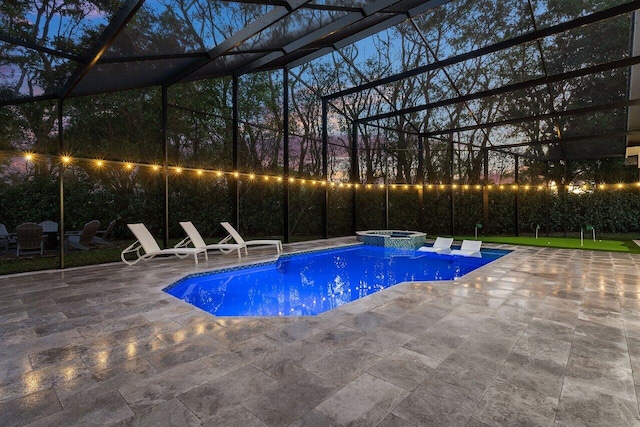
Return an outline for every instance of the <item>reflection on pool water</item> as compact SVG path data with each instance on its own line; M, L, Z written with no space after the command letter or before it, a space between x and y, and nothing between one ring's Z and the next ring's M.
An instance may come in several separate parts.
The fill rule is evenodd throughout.
M482 258L471 258L447 255L440 255L410 250L359 245L350 247L282 256L274 262L220 272L204 273L188 276L164 289L168 293L213 314L220 316L288 316L315 315L402 282L415 281L453 280L508 253L501 250L482 250Z

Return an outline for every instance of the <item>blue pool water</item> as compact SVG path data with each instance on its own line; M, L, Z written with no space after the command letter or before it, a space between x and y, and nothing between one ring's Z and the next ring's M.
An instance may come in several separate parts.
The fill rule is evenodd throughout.
M351 247L282 256L275 262L216 273L204 273L188 276L164 289L168 293L213 314L220 316L286 316L315 315L402 282L413 281L451 280L459 277L508 253L500 250L482 250L482 258L441 255L410 250L359 245Z

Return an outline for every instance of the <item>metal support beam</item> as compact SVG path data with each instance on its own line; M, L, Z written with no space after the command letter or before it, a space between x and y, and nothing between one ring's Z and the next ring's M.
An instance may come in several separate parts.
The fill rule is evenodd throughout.
M518 198L519 192L519 157L516 153L514 156L514 183L517 188L514 195L514 234L516 237L519 236L519 202Z
M357 191L355 185L360 182L358 155L358 128L357 124L353 123L352 128L351 155L351 167L350 180L353 185L352 190L352 234L355 234L357 230Z
M290 173L289 156L289 94L288 71L283 69L283 136L283 155L284 169L283 192L283 221L284 243L289 243L290 239L289 220L289 198L290 194L289 177Z
M91 70L102 56L114 42L117 37L127 24L134 16L145 0L127 0L120 8L114 17L110 20L108 25L98 39L93 45L93 49L90 51L85 59L85 65L75 73L66 83L61 92L60 98L63 100L67 98L73 90Z
M491 89L468 94L463 96L456 97L390 112L357 119L357 123L366 123L372 121L383 120L388 118L411 114L435 108L447 106L468 101L482 99L528 88L568 80L570 79L626 67L640 63L640 56L635 56L579 69L544 77L536 78Z
M549 237L550 229L550 218L551 214L550 209L550 187L549 178L550 166L549 161L545 161L546 169L546 174L545 179L546 177L545 201L545 234Z
M384 14L390 16L385 19L371 22L361 30L339 40L324 43L324 47L314 50L309 54L295 59L288 63L287 67L291 69L338 50L344 47L355 43L365 38L402 23L409 17L413 17L438 7L451 1L452 0L433 0L422 2L415 7L405 12L401 11L394 12L390 9L384 10ZM372 4L362 9L364 17L369 17L368 21L373 20L368 16L372 14L373 7L377 8L377 4Z
M637 0L597 12L569 21L516 37L459 55L455 56L420 67L400 73L327 95L326 99L332 99L360 92L364 90L398 81L407 78L452 65L512 47L561 33L577 28L627 13L632 12L640 8L640 0Z
M4 42L11 45L21 46L30 49L43 53L67 59L77 62L81 62L85 59L82 57L58 50L52 49L33 42L12 37L6 34L0 34L0 41Z
M168 139L168 90L167 86L161 86L162 93L161 98L162 105L161 110L161 140L163 152L163 213L162 224L163 248L168 248L169 244L169 175L168 158L169 154Z
M239 80L237 76L234 76L232 80L232 167L235 173L238 171L239 163ZM235 226L239 228L240 227L239 208L239 178L231 179L230 194L230 200L232 204L232 220Z
M568 210L567 201L567 191L569 182L568 181L568 162L566 159L563 163L564 169L562 180L562 185L558 186L562 192L563 210L562 224L563 232L563 236L566 237L567 235L567 214Z
M59 268L61 269L65 268L64 229L65 231L64 222L64 173L66 166L64 163L60 161L58 170L59 190L59 224L58 231L59 253ZM63 101L61 98L58 102L58 134L59 156L64 153L63 122Z
M483 229L488 233L489 221L489 192L488 188L489 180L489 155L488 157L489 152L487 149L483 149L483 197L482 201L483 205Z
M37 102L51 100L57 100L60 98L54 94L48 94L46 95L32 96L19 98L15 99L8 99L0 100L0 107L10 105L19 105L27 103Z
M212 49L207 52L206 58L200 58L192 62L165 80L165 84L170 85L174 84L184 79L226 53L282 19L288 16L294 11L310 1L311 0L288 0L286 6L277 6L269 12L250 23L227 39L218 44Z
M424 142L422 137L418 135L418 156L417 177L416 182L419 186L418 191L418 198L419 204L418 217L419 227L421 231L425 231L424 192Z
M640 130L636 130L634 131L619 131L603 133L571 136L564 136L560 139L534 140L524 143L505 144L500 147L507 148L529 147L536 145L555 144L562 142L570 142L583 141L597 139L608 139L619 138L631 135L640 136Z
M454 182L454 141L451 139L449 147L450 151L449 166L449 181L450 203L450 234L452 237L455 233L455 203L454 194L455 194L453 186Z
M300 51L311 45L315 45L331 35L351 26L357 26L358 22L368 18L373 21L361 30L354 33L338 42L339 46L335 45L318 49L310 55L299 58L288 64L288 68L294 68L317 57L316 52L325 55L347 44L350 44L390 27L401 23L409 16L414 16L448 2L452 0L436 0L428 1L407 12L393 12L389 10L396 4L401 4L404 0L375 0L355 11L343 16L301 37L282 47L281 51L266 55L241 68L238 73L242 74L254 71L258 68L263 67L293 52ZM376 19L374 15L386 10L388 8L390 17L383 15L382 19Z
M535 115L491 122L481 123L476 125L462 126L453 128L449 128L423 133L422 136L428 138L440 135L463 132L509 125L533 122L551 119L557 117L573 116L617 109L640 105L640 99L628 100L590 106L588 107L572 109L551 113Z
M385 150L385 166L384 183L385 195L384 193L385 199L384 207L385 219L385 229L389 229L389 223L390 225L389 216L389 178L388 180L389 172L389 166L388 151Z
M329 208L328 191L328 146L328 102L326 99L322 99L322 178L327 184L323 186L322 213L322 235L324 239L328 239L328 206Z

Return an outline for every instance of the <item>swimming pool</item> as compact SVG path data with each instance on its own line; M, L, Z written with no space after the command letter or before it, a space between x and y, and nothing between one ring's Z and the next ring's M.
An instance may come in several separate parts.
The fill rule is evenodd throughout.
M363 245L350 247L281 256L278 261L220 272L200 273L186 277L164 289L168 293L217 316L294 316L318 314L402 282L415 281L453 280L508 253L500 250L482 250L482 258L473 258Z

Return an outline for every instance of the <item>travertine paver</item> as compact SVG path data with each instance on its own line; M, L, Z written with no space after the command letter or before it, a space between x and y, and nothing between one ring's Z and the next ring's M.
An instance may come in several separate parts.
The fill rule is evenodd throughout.
M215 255L197 267L187 260L156 260L132 267L119 264L0 277L0 426L43 425L315 426L363 425L396 426L438 425L443 426L532 425L565 427L586 425L613 426L640 425L638 398L640 387L640 255L541 248L510 247L515 252L453 282L405 283L317 316L296 318L224 318L212 316L162 292L162 288L189 273L274 258L272 249L253 249L241 262L232 256ZM354 237L286 245L287 252L354 242Z

